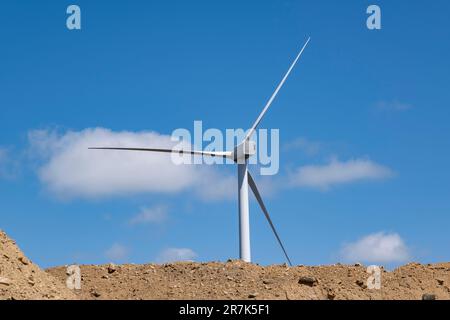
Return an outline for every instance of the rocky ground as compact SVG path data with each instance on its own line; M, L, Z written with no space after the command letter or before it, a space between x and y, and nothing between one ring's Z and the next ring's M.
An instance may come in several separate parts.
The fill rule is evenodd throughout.
M42 270L28 259L24 255L16 245L16 243L7 236L4 232L0 230L0 299L73 299L77 297L73 292L66 288L65 284L48 273Z
M413 263L403 266L391 272L381 270L381 290L367 288L368 274L364 265L301 266L289 267L285 265L261 266L233 260L223 263L219 262L201 263L188 262L159 265L154 264L136 265L81 265L81 290L70 290L66 288L67 271L66 267L56 267L43 271L26 258L13 242L4 233L0 231L0 299L192 299L344 299L450 299L450 263L424 265Z
M149 264L145 265L87 265L81 267L82 281L82 288L76 295L81 299L346 299L421 299L428 294L425 298L450 299L450 263L431 265L409 264L391 272L381 271L381 290L367 289L367 280L369 275L363 265L305 266L288 267L284 265L277 265L264 267L235 260L224 263L215 262L205 263L179 263L160 265ZM63 281L66 276L64 267L48 269L49 273Z

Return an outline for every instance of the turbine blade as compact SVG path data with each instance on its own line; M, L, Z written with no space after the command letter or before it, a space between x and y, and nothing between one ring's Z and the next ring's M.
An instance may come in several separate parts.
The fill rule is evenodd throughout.
M268 101L265 106L248 133L245 138L244 141L249 140L252 135L261 121L263 117L267 111L285 82L294 67L308 44L310 40L309 36L308 39L295 59L285 75Z
M132 151L138 151L151 152L174 153L184 154L199 155L203 155L215 157L215 156L227 158L225 157L231 157L233 153L227 151L223 152L207 151L185 150L168 149L154 148L133 148L111 147L91 147L87 149L96 150L109 150Z
M267 210L264 204L260 194L254 181L249 171L248 173L248 181L249 185L253 192L270 226L278 241L278 242L282 249L286 258L289 263L290 266L292 266L291 260L290 259L278 234L273 223Z

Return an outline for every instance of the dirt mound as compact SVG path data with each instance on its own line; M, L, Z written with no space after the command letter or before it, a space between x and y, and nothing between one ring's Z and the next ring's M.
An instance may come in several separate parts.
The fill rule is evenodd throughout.
M65 286L62 282L39 268L26 258L17 246L15 242L9 238L4 232L0 230L0 299L74 299L76 296L69 290Z
M367 284L368 274L365 267L361 265L304 266L288 267L284 265L277 265L264 267L239 261L230 261L226 263L179 263L160 265L91 265L81 266L82 287L78 294L79 299L422 299L424 294L429 294L428 298L450 299L450 263L430 265L409 264L390 272L381 269L381 289L368 289ZM58 267L46 271L62 280L66 278L65 268Z
M81 265L81 290L70 291L65 285L67 278L67 267L56 267L44 271L27 259L12 240L0 230L0 299L229 299L410 299L450 299L450 263L424 265L416 263L406 265L391 272L379 270L381 289L371 289L367 267L360 265L302 266L288 267L284 265L261 266L231 259L225 263L216 262L204 263L187 262L158 265L153 264L137 265Z

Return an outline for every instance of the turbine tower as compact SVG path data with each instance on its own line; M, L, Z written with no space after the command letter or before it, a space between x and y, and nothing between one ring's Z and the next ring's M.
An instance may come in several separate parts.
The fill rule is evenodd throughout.
M249 211L248 186L252 190L289 264L292 265L291 261L287 253L263 201L255 182L248 169L248 159L256 153L256 145L254 141L250 140L267 111L298 61L309 42L311 38L308 38L286 73L247 134L242 142L236 146L232 151L214 151L186 150L126 147L92 147L88 149L105 150L138 151L172 153L219 157L231 159L237 164L238 170L238 192L239 214L239 231L240 259L247 262L251 262L250 232Z

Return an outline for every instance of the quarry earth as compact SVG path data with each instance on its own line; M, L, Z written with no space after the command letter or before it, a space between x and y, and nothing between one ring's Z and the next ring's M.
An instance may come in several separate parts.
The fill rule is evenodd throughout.
M360 265L298 266L290 267L283 265L260 266L236 260L203 263L189 262L181 262L164 264L86 265L80 266L81 276L81 288L77 290L68 289L66 285L67 277L67 265L43 270L29 260L6 234L0 230L0 299L134 299L249 299L326 300L381 299L392 300L450 299L450 263L428 264L411 263L391 271L381 270L380 289L370 288L369 277L366 266Z

